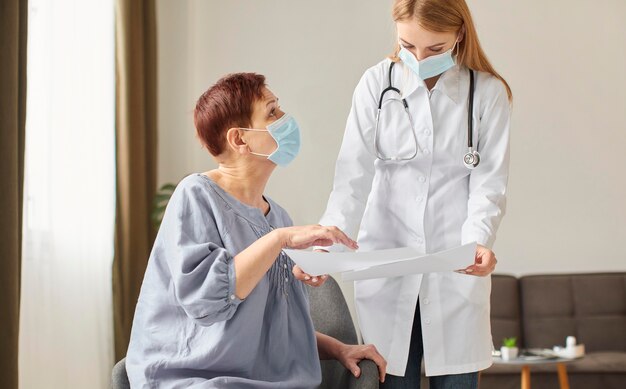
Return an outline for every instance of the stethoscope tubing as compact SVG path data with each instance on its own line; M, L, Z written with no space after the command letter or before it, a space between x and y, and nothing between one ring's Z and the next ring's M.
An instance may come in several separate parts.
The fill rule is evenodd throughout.
M404 97L401 101L408 116L415 143L415 152L411 156L403 158L399 157L389 157L385 156L380 152L378 132L379 132L379 121L384 97L386 93L391 92L397 93L402 96L401 90L393 86L392 79L392 74L395 63L392 61L389 66L388 79L388 86L382 90L379 98L376 117L375 134L375 139L376 157L381 160L386 161L402 161L411 160L415 158L418 152L418 143L409 109L409 105ZM467 142L468 152L464 155L463 160L466 167L473 169L477 167L480 160L480 156L473 146L473 112L475 85L474 71L469 68L470 84L468 95L468 113L467 136Z

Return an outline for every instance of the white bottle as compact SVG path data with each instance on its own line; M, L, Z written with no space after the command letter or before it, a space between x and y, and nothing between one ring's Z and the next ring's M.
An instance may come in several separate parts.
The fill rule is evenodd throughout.
M572 336L567 336L566 339L566 348L572 348L576 346L576 337Z

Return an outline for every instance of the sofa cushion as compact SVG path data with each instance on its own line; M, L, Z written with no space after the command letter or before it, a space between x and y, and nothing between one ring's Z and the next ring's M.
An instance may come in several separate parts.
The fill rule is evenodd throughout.
M601 274L549 275L524 276L520 280L520 288L522 303L524 346L530 348L544 348L564 344L566 336L573 335L577 337L579 343L584 343L587 352L602 351L626 351L626 273Z
M492 275L491 305L491 323L494 348L500 348L502 344L502 339L506 337L517 337L518 344L522 345L521 315L519 285L517 278L506 275Z

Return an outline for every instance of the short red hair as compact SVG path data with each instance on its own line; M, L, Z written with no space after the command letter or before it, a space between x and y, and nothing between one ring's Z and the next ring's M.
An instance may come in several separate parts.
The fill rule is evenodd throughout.
M219 80L198 98L194 112L194 123L199 139L212 155L216 156L221 154L224 150L226 133L228 129L235 127L250 127L254 103L263 98L263 90L265 86L265 76L255 73L237 73L227 75Z

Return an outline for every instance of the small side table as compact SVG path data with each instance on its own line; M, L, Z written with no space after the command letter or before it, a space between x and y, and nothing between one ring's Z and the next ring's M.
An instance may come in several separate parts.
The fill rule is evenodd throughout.
M526 358L522 357L507 361L502 360L500 357L494 357L493 360L494 364L513 365L521 366L521 389L531 389L531 374L530 367L533 365L537 365L556 364L560 387L560 389L570 389L567 372L566 363L574 361L576 359L556 358Z

